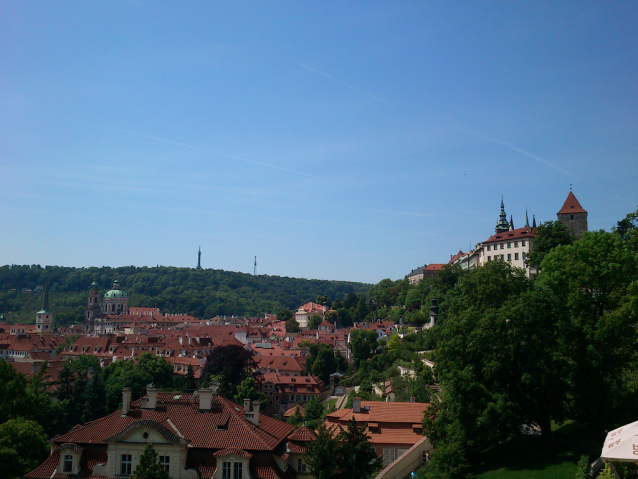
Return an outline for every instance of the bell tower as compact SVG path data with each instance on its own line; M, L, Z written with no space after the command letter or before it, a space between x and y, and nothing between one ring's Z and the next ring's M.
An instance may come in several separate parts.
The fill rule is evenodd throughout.
M46 335L53 334L53 314L49 311L49 306L48 285L45 285L44 297L43 300L42 309L36 313L36 317L35 328L37 334L42 335Z
M501 199L501 206L500 210L499 219L496 224L495 234L498 234L506 232L510 230L510 224L507 220L505 211L504 207L503 196Z
M99 301L99 288L94 278L89 290L88 301L86 312L85 327L85 332L88 334L93 334L95 331L95 320L99 315L101 311L101 307Z

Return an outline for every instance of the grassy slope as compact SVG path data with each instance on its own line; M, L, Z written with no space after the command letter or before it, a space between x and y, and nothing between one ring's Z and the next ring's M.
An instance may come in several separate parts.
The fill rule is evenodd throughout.
M581 455L587 455L591 461L599 456L604 438L604 434L597 435L572 421L568 421L561 426L554 426L556 444L547 445L539 439L522 437L502 448L492 450L485 454L481 462L473 471L475 478L488 479L499 479L503 478L520 479L574 479L577 469L576 465Z

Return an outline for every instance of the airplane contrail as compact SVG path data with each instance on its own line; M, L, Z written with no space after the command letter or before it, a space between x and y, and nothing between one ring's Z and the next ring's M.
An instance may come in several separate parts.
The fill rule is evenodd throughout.
M320 75L326 78L330 79L347 87L360 93L379 101L389 104L391 104L390 102L382 98L378 97L360 89L353 86L326 73L322 72L304 64L298 63L302 68Z
M535 160L544 164L572 178L580 180L581 179L569 172L553 163L552 163L547 160L527 151L521 149L512 144L503 141L488 137L478 133L463 128L459 128L460 130L470 134L481 139L509 148L517 152Z
M113 130L129 134L147 138L172 144L205 152L238 160L258 165L280 170L305 176L311 177L315 176L313 175L261 162L219 152L196 146L157 137L136 132L117 128L113 128Z

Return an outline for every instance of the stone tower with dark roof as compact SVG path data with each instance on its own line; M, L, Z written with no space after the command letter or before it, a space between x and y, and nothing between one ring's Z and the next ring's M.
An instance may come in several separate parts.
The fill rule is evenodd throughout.
M561 209L557 214L557 219L563 223L576 238L580 238L588 229L587 219L588 213L580 204L573 193L570 188L570 191Z

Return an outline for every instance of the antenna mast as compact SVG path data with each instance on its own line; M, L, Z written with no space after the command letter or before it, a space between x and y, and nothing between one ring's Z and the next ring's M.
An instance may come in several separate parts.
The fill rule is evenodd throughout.
M254 276L256 276L257 272L257 260L255 255L254 266Z

